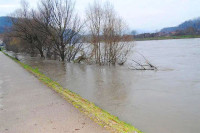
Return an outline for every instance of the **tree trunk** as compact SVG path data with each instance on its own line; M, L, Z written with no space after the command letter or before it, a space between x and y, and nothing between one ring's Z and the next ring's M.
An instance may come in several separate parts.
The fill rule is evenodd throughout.
M43 59L45 57L43 51L41 50L39 50L40 54L40 55Z
M62 44L61 49L60 53L61 51L60 56L62 61L64 62L65 58L65 46L63 45Z
M61 55L61 59L64 63L65 57L64 59L64 55Z

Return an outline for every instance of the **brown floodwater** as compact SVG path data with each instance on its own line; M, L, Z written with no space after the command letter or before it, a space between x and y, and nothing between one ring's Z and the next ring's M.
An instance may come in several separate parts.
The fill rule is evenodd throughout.
M157 71L137 71L128 69L128 65L122 66L103 66L79 64L65 63L53 60L42 60L38 58L33 58L26 56L20 56L20 59L25 63L34 67L38 67L40 71L59 83L64 87L69 89L74 92L91 101L103 109L118 117L122 120L133 125L146 133L200 133L200 39L181 39L179 40L142 41L135 42L135 46L129 58L128 63L130 63L132 59L136 57L136 51L142 53L153 64L157 66L159 70Z

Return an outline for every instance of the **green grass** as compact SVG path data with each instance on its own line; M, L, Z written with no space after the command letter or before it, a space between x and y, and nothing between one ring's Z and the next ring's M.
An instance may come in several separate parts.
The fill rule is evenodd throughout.
M0 46L0 51L3 51L4 49L5 48Z
M200 35L183 35L181 36L174 36L160 37L156 37L142 38L135 38L136 41L140 41L151 40L161 40L174 39L182 39L195 38L200 38Z
M37 68L33 68L30 66L23 63L19 61L13 57L4 52L3 52L5 55L9 57L13 60L19 64L25 69L34 75L42 82L51 88L58 93L65 99L75 107L77 108L83 113L89 117L94 121L100 125L106 128L112 132L121 133L142 133L142 132L135 128L135 127L120 120L116 116L112 115L104 110L100 108L93 103L83 98L77 94L65 88L64 88L58 83L52 80L48 77L41 73Z

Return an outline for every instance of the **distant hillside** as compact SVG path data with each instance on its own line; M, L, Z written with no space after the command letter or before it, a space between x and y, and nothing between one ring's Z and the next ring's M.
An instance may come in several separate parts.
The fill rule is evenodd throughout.
M11 23L10 17L4 16L6 17L0 17L0 33L1 33L5 32L6 28L8 28L12 26L12 21Z
M196 18L198 19L195 19L183 22L183 23L175 27L170 27L164 28L159 32L167 32L165 33L173 32L179 30L185 30L192 27L193 28L196 30L200 30L200 18Z

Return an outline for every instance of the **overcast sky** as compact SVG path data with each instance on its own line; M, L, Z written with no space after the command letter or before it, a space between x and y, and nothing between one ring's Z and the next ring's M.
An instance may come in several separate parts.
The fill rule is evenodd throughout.
M113 4L115 8L121 17L125 19L125 20L129 26L130 29L134 29L145 32L152 32L158 30L159 30L164 27L175 26L186 20L192 19L195 18L200 17L200 0L108 0L109 1ZM12 12L20 6L20 0L0 0L0 16L5 16ZM81 14L81 16L83 16L85 11L85 8L89 5L87 4L93 2L93 0L76 0L76 7ZM40 0L26 0L29 2L31 6L36 7L37 3Z

